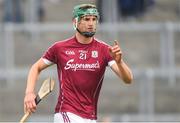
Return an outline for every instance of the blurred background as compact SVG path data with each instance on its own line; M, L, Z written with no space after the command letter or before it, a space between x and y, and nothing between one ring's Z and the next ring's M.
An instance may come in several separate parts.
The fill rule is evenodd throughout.
M114 122L141 121L148 122L152 121L165 122L180 121L180 72L180 22L180 0L0 0L0 122L18 122L23 115L23 102L28 71L33 63L40 58L50 45L57 41L71 37L74 33L72 26L72 11L74 6L83 3L92 3L97 5L101 16L96 37L111 45L116 38L119 42L123 53L123 57L132 70L134 75L134 80L132 85L125 85L108 67L100 95L98 111L98 121L110 121ZM50 76L56 80L56 84L55 91L47 97L39 104L36 113L32 115L28 121L36 121L49 122L53 121L54 108L57 102L58 90L58 83L56 69L56 65L42 72L36 88L37 92L43 80Z

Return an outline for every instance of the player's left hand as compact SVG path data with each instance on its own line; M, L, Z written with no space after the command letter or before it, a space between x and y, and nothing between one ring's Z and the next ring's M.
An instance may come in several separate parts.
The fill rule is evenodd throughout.
M110 54L117 63L120 63L122 60L122 52L119 45L118 40L117 42L115 39L114 44L113 46L109 47L109 50Z

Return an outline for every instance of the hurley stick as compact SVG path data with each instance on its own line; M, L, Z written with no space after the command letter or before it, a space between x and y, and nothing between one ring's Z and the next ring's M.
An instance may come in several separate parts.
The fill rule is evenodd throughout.
M46 96L53 90L55 84L54 80L53 80L50 78L49 78L45 80L44 81L39 91L37 97L36 95L35 101L36 105ZM22 118L21 117L20 123L24 123L30 114L29 112L26 112Z

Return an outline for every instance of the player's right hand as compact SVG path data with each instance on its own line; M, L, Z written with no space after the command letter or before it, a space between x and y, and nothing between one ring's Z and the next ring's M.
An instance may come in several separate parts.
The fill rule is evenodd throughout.
M34 113L36 109L36 105L35 100L36 97L34 92L29 92L25 94L24 103L24 112L27 113L25 112Z

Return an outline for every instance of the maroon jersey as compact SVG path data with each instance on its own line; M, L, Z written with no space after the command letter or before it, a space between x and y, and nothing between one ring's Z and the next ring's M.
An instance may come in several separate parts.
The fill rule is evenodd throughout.
M99 94L103 80L105 70L107 65L112 65L114 62L111 56L110 56L108 48L109 46L103 42L95 39L89 44L82 44L77 41L76 37L72 37L72 38L62 41L57 42L50 47L45 53L43 57L44 63L49 64L53 63L57 64L58 75L60 83L60 90L59 95L58 102L56 106L55 112L71 112L85 118L93 119L97 119L97 105Z

